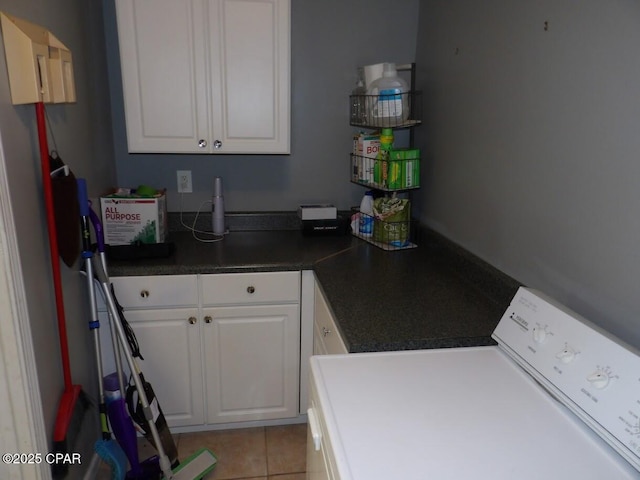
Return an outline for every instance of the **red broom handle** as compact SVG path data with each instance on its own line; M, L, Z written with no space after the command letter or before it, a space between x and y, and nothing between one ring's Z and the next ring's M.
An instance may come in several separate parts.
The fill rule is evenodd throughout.
M70 390L72 385L64 305L56 227L54 211L54 205L50 172L49 152L47 140L44 106L44 102L37 102L36 107L36 112L41 160L44 200L46 211L52 271L54 287L60 344L65 390Z

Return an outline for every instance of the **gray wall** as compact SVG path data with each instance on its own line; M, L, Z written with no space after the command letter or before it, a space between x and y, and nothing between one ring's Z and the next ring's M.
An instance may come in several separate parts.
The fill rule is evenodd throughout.
M0 82L0 131L4 160L0 165L9 178L11 203L14 214L14 223L19 243L21 265L24 285L36 360L45 427L51 443L53 435L53 427L63 386L45 214L42 190L35 110L34 105L13 106L11 102L3 44L0 48L0 70L5 79ZM0 0L0 10L46 27L72 51L78 103L66 105L47 106L50 127L49 146L54 149L54 143L62 159L69 165L76 176L87 178L90 195L95 196L114 181L115 171L113 166L108 98L102 93L106 91L106 58L100 33L102 29L102 11L96 3L82 0ZM84 281L78 272L79 262L70 269L62 264L63 289L71 357L73 381L95 398L97 389L94 354L88 331L87 297ZM97 414L94 409L84 424L86 436L80 450L86 463L77 470L85 469L91 457L92 445L97 437ZM74 478L81 478L81 472L76 470Z
M113 0L107 0L105 4L106 36L109 49L109 78L111 86L115 156L119 186L134 187L141 183L168 188L168 210L178 211L180 206L176 192L176 170L188 169L192 171L194 194L184 194L184 211L196 211L202 202L211 198L213 176L223 176L227 211L244 211L295 210L300 203L329 202L343 209L359 204L364 189L349 183L349 157L353 130L349 125L349 94L356 82L356 66L389 61L404 63L414 61L419 0L292 0L292 111L291 154L266 156L222 155L129 155L126 150L126 139Z
M640 177L640 136L637 131L640 114L640 56L640 5L637 1L555 0L516 2L501 0L422 0L417 47L418 79L424 95L425 124L420 129L419 140L425 156L423 184L418 203L423 221L522 282L547 292L594 322L599 323L635 345L640 346L640 305L639 301L640 253L640 191L637 184Z

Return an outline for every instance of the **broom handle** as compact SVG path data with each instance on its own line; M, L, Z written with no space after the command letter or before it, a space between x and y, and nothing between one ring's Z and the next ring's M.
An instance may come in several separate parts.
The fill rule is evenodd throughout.
M70 390L72 385L66 324L59 256L55 219L48 146L43 102L37 102L36 107L36 112L41 160L43 188L48 230L50 252L56 307L63 373L65 390Z

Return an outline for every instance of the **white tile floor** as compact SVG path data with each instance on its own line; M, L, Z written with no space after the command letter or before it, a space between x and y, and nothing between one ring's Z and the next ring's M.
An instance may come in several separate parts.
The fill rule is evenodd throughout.
M208 480L306 480L306 424L214 431L173 435L181 460L203 447L209 448L217 457L218 463L215 469L204 478ZM155 454L155 449L144 439L140 441L139 458L145 459ZM106 465L102 465L96 480L110 480L110 470Z

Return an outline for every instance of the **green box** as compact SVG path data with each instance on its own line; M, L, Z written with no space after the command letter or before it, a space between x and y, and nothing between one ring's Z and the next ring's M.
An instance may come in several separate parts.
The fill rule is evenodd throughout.
M390 151L390 158L391 162L389 168L389 188L393 189L410 188L418 187L420 183L420 149L401 148L399 149L394 149Z

